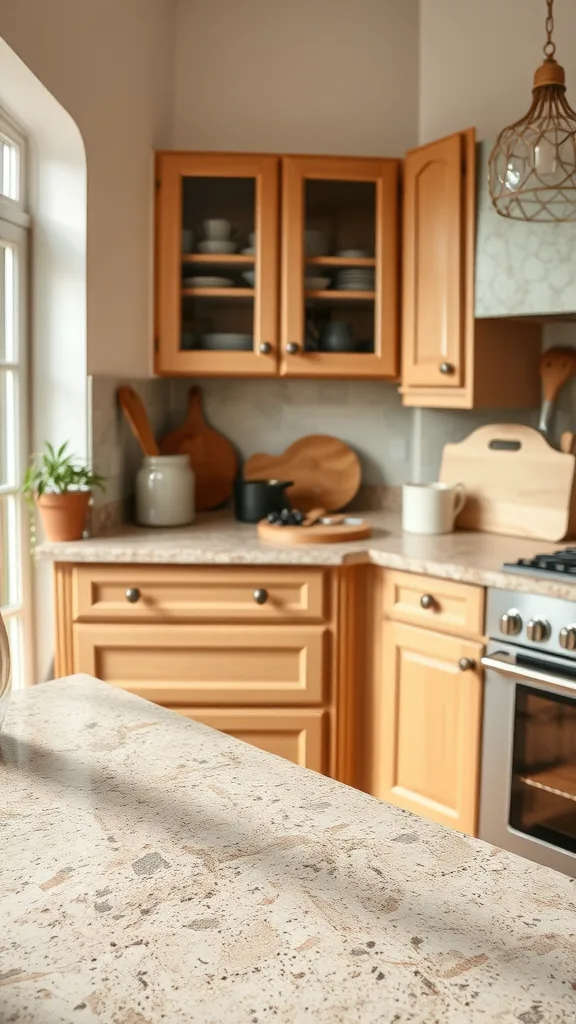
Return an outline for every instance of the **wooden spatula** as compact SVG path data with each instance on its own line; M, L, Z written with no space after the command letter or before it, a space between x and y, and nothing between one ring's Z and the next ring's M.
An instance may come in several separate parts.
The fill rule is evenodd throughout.
M559 392L565 384L576 372L576 350L570 348L554 347L542 353L540 361L540 375L543 387L543 398L538 429L546 435L549 431L553 407Z
M131 386L120 386L117 392L120 405L135 437L139 444L145 456L154 457L160 454L143 402L137 392Z

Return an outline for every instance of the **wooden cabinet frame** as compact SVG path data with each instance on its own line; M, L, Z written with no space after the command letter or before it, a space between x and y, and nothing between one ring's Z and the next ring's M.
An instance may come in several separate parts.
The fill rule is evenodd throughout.
M155 368L158 375L215 376L271 376L277 373L278 339L278 204L279 160L276 156L205 153L160 152L156 158L156 221ZM256 275L254 300L254 352L185 351L181 349L181 268L183 260L181 245L182 215L182 179L194 176L254 179L256 187L255 209L256 259ZM259 351L262 343L270 345L270 352Z
M399 161L394 159L371 159L299 156L286 156L282 162L282 300L280 373L284 376L309 377L368 377L395 378L398 372L398 280L398 233ZM304 352L304 282L306 263L304 252L305 221L304 196L305 181L314 180L374 182L376 191L375 258L375 353L371 354ZM299 345L298 354L290 355L286 348L292 341Z

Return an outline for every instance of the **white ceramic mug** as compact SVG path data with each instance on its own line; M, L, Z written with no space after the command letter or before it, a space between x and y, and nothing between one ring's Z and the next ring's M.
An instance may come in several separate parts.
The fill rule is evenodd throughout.
M429 484L403 484L402 522L404 532L416 534L445 534L453 531L455 518L462 509L466 501L466 492L463 484L459 483L453 485L436 482Z
M223 242L229 240L231 234L232 226L228 220L222 219L206 219L203 224L206 239L213 241L219 241Z

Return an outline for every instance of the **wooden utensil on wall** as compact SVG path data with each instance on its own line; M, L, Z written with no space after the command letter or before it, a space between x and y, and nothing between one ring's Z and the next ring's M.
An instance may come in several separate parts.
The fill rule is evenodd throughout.
M457 520L458 526L486 532L558 541L574 534L574 489L576 458L573 454L567 454L554 450L540 432L530 427L511 424L482 426L461 442L444 446L440 474L440 481L450 484L462 483L466 489L467 500Z
M347 505L355 496L359 489L361 481L361 466L357 455L351 448L339 439L326 435L309 435L296 441L281 455L255 454L248 459L244 467L244 476L246 480L261 479L279 479L294 480L294 485L287 489L286 493L294 507L306 512L316 507L321 507L333 512Z
M231 443L225 436L208 426L203 415L201 391L200 387L192 387L189 392L188 401L188 413L182 426L165 437L160 444L160 453L165 454L188 454L195 477L195 504L198 511L214 509L230 498L238 467L237 456Z
M543 387L543 398L539 423L539 430L546 435L549 430L554 404L560 391L570 378L576 374L576 350L565 347L554 347L542 353L540 361L540 375Z
M130 386L120 386L117 391L119 402L132 431L140 446L144 455L150 457L159 455L159 449L147 414L140 395Z

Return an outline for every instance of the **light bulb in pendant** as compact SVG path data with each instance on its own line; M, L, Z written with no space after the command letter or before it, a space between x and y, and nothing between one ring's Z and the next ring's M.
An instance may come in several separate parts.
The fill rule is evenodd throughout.
M557 168L557 152L556 148L546 136L541 136L534 148L534 164L536 171L540 177L552 177L556 174Z

